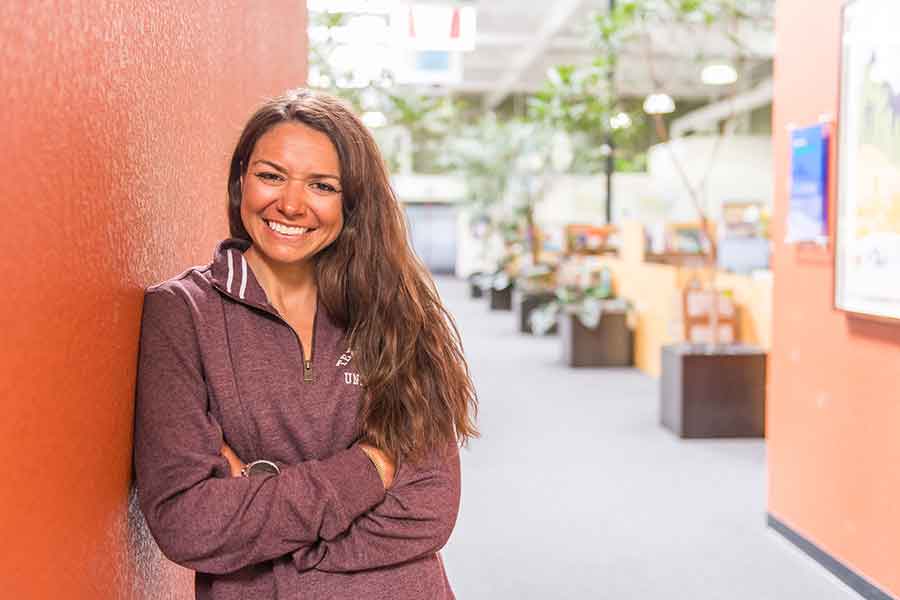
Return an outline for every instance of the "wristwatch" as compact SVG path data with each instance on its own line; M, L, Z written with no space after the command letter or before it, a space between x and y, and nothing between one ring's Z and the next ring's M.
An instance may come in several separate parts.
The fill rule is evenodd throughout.
M280 468L273 462L266 460L257 460L245 465L240 472L242 477L248 477L257 475L272 474L280 474Z

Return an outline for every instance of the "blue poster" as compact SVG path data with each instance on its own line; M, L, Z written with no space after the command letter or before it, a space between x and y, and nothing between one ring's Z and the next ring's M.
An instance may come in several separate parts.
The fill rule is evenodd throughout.
M808 241L822 243L827 239L828 132L824 124L795 129L791 133L791 171L786 242L791 243Z

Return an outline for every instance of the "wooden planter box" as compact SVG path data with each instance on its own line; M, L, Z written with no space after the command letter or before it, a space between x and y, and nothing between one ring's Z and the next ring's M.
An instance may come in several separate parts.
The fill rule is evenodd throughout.
M553 301L556 297L555 293L551 292L545 292L529 293L516 291L513 295L513 303L516 314L520 332L529 334L533 333L530 322L530 316L533 310L540 306ZM555 323L546 334L557 334L558 328Z
M760 348L734 344L711 352L703 345L675 344L662 347L661 403L660 416L661 424L683 438L764 437L766 368L766 353Z
M562 312L558 321L563 350L563 360L566 365L572 367L624 367L633 365L633 331L627 327L627 317L625 313L611 312L604 312L597 327L593 329L586 328L575 315Z
M490 309L493 310L508 311L512 310L512 294L514 286L513 284L502 290L497 290L491 287L490 294Z

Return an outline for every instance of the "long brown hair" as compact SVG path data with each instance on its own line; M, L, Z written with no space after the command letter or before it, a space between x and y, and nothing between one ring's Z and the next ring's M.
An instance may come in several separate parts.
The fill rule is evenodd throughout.
M474 423L477 401L455 323L443 306L430 276L409 246L404 214L394 193L378 146L363 123L338 98L300 88L264 103L248 121L233 152L228 181L228 210L231 236L251 240L240 217L241 180L257 140L275 125L287 121L300 122L327 135L335 146L340 162L344 225L337 239L315 257L318 296L331 317L348 331L348 342L365 384L365 399L359 413L360 434L369 442L398 459L417 460L454 442L464 444L478 433Z

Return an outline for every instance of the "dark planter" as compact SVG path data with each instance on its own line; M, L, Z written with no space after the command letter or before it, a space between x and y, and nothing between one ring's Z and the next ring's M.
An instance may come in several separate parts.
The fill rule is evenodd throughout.
M474 280L470 279L469 282L470 298L483 298L483 291L481 286Z
M563 360L566 365L572 367L624 367L633 365L633 331L628 328L626 314L617 312L604 312L597 327L593 329L586 328L574 314L561 313L558 322L563 348Z
M519 325L519 332L529 334L533 333L530 322L530 316L533 310L554 300L557 296L552 292L533 292L531 293L518 291L513 294L513 303ZM545 333L548 335L557 333L559 327L555 324Z
M764 437L766 368L766 353L760 348L741 345L729 345L710 351L704 345L676 344L662 347L661 403L660 416L661 424L683 438L701 438Z
M512 296L513 286L512 284L502 290L497 290L492 287L490 291L490 310L507 311L512 310Z

